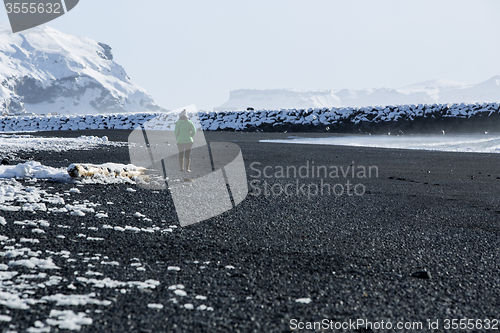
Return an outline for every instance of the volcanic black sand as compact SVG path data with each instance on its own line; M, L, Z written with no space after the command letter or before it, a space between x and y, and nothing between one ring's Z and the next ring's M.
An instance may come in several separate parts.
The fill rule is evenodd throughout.
M263 181L274 188L274 193L256 195L256 188L249 187L250 195L234 209L200 223L176 229L173 233L135 233L117 232L100 228L103 224L140 226L177 224L174 207L168 192L145 190L136 185L84 185L72 199L115 204L105 207L109 216L104 222L89 214L83 217L37 213L36 219L44 218L54 224L99 226L92 236L105 238L104 242L90 242L76 236L77 231L48 230L31 249L93 253L98 253L124 264L94 268L106 276L121 281L156 279L161 284L154 290L134 289L124 295L111 288L96 288L89 284L79 283L75 292L63 288L56 292L86 294L96 291L98 298L111 300L113 304L99 308L102 312L89 312L94 324L82 327L81 332L291 332L291 321L316 322L326 319L338 322L361 319L373 322L422 322L424 331L428 331L428 320L439 321L439 331L444 331L445 319L500 319L500 168L498 154L457 153L330 146L259 143L259 139L287 138L287 133L227 133L206 133L207 140L234 142L241 148L246 167L248 182L255 181L263 192ZM60 153L17 154L21 160L31 158L46 165L62 167L74 162L99 163L109 162L129 163L128 149L124 147ZM329 194L308 195L308 185L320 185L321 178L279 178L279 167L294 166L298 169L313 162L317 166L338 166L339 178L323 178L323 183L359 185L356 194ZM48 314L53 306L41 303L28 310L12 310L10 315L19 332L31 326L40 313ZM112 140L127 141L128 130L37 133L61 136L106 135ZM74 271L86 272L86 263L77 262L73 265L53 259L62 269L57 273L72 282L75 278ZM7 221L32 219L33 215L27 212L3 213ZM6 236L19 238L27 231L10 224L3 231ZM75 185L38 181L42 188L52 187L61 192ZM180 307L181 303L204 304L214 311L191 310ZM186 297L177 297L168 287L177 284L185 285ZM138 271L128 265L133 257L140 259L147 271ZM130 217L135 212L141 212L153 220L146 222ZM371 177L358 177L357 171L373 166ZM272 178L254 178L267 166ZM355 167L356 174L343 176L340 168ZM148 303L164 304L163 310L147 308ZM277 195L288 183L290 195ZM307 137L326 136L321 134L292 134ZM204 295L208 298L201 303L194 295ZM361 327L344 331L372 331ZM297 181L305 186L297 192L295 186ZM169 266L181 267L180 271L167 270ZM73 305L74 312L88 310ZM309 297L310 303L296 302ZM132 186L137 192L126 192ZM62 233L66 239L55 238ZM48 287L47 294L56 293ZM476 328L470 331L490 331Z

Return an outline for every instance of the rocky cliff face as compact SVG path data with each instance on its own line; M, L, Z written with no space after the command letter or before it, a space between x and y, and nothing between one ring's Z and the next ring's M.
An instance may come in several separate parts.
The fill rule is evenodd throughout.
M266 89L262 90L252 89L243 89L231 91L229 100L221 106L214 108L214 111L224 111L245 110L250 106L257 110L275 110L293 108L309 108L354 107L421 104L430 104L500 102L500 76L498 75L478 84L465 84L444 80L431 80L395 89L384 88L355 90L350 89L313 91L301 91L290 89Z
M54 29L43 26L34 28L21 33L12 34L7 25L0 25L0 115L15 115L28 113L43 114L87 114L121 112L163 111L145 91L130 80L123 67L113 61L111 46L87 38L65 34Z

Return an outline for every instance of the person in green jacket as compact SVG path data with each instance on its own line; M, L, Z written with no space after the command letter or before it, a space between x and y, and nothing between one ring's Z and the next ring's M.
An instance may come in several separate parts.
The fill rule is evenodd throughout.
M179 152L179 157L180 171L183 172L185 167L186 172L191 172L190 167L190 151L192 147L193 143L193 138L196 133L196 129L192 121L188 119L186 110L184 109L180 114L179 119L175 125L175 135Z

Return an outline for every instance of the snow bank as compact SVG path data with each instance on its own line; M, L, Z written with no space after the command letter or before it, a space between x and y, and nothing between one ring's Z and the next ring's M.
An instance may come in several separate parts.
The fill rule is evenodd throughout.
M71 178L65 168L55 168L43 165L39 162L34 161L30 161L25 163L14 165L0 165L0 178L26 178L47 179L58 180L64 182L70 181Z
M71 150L87 150L102 146L122 146L123 143L107 141L109 139L105 136L101 138L94 136L81 136L77 138L50 138L34 137L30 135L5 135L0 135L0 153L5 154L14 153L20 150L29 151L44 151L61 152Z

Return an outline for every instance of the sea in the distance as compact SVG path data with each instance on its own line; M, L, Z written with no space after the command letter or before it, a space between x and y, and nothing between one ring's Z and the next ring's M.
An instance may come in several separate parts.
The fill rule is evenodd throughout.
M322 138L306 138L291 136L287 139L283 140L262 140L259 142L279 143L302 144L330 145L383 148L410 149L428 150L454 152L498 153L500 153L500 135L481 134L465 135L444 134L442 135L359 135L335 136Z

